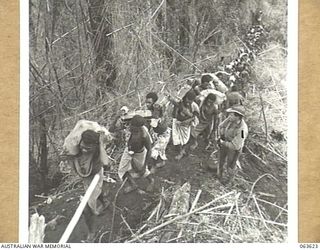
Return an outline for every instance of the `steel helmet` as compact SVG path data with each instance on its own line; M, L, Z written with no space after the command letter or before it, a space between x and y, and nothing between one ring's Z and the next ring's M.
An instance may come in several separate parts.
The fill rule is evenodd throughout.
M226 112L231 113L231 112L236 113L242 116L245 116L245 108L241 105L235 105L230 108L226 110Z

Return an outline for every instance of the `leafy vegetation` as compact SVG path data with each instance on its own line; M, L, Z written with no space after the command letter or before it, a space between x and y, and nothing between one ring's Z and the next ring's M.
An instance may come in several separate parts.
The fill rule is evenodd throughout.
M51 188L75 188L74 183L64 181L67 177L59 171L59 154L65 137L79 119L94 120L108 127L111 117L124 103L132 108L140 105L146 93L150 91L156 91L161 95L165 95L165 91L176 91L189 79L194 78L205 72L217 72L222 63L224 67L236 59L243 49L247 48L246 37L259 10L263 11L262 22L267 34L262 47L255 51L255 58L252 62L250 78L248 82L246 107L248 111L246 119L250 129L246 152L249 156L244 161L246 165L250 165L250 158L254 158L258 165L264 162L266 173L271 170L278 158L282 163L280 173L286 176L286 154L287 120L286 107L287 9L287 1L263 0L212 1L180 0L140 0L134 1L116 0L30 0L30 168L30 197L42 193L49 194ZM258 223L248 222L248 227L242 225L235 227L228 219L216 221L229 225L232 232L242 234L234 238L237 242L262 240L268 242L277 242L286 240L286 231L276 230L277 235L266 234L262 237L259 233ZM206 221L217 220L202 214L197 225L202 225ZM239 200L242 210L249 209L246 203ZM192 234L195 228L189 228L186 235ZM231 197L233 203L240 197ZM205 234L212 232L205 228ZM228 191L224 189L219 195ZM200 241L207 237L202 235ZM251 230L251 234L243 233ZM283 184L286 189L286 180Z

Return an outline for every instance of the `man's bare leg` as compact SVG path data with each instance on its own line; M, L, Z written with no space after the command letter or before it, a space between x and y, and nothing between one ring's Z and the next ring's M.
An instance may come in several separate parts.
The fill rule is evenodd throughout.
M195 150L198 146L197 138L192 136L190 136L190 150L193 150L191 151Z
M174 158L179 161L180 160L181 160L186 153L185 149L182 145L178 145L178 150L179 154Z
M95 216L88 205L85 208L83 213L84 217L85 223L86 224L88 229L88 233L87 237L86 242L91 243L89 242L93 243L94 241L96 227L95 222Z
M98 196L97 204L98 202L97 209L98 215L102 214L109 206L110 205L110 201L109 201L105 198L104 194L101 193L99 197Z
M124 193L129 193L137 189L138 186L137 185L133 178L129 175L131 174L127 174L126 176L128 185L124 190Z

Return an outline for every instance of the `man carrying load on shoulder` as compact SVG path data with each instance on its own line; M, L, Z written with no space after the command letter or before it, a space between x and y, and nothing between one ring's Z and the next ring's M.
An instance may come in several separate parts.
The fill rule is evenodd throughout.
M146 123L144 118L140 115L136 115L131 119L130 126L130 130L131 134L126 147L121 158L119 166L118 173L120 179L124 181L127 178L129 185L125 188L124 192L127 193L131 192L137 189L138 187L134 179L142 177L148 179L149 184L146 191L152 191L154 184L154 180L150 174L150 172L147 167L147 163L150 159L151 151L152 140L148 130L145 125Z
M215 88L212 82L213 81L213 77L209 74L206 74L201 76L200 85L194 87L194 90L197 95L199 95L201 91L208 89L215 89Z
M196 103L201 106L202 112L202 119L200 110L200 118L202 122L203 127L205 123L208 125L209 119L206 118L210 117L213 119L210 127L206 126L205 131L199 133L205 134L208 143L206 149L212 148L210 146L216 145L217 137L217 129L219 122L221 119L223 107L226 100L226 95L218 90L212 89L208 89L203 91L197 96ZM206 98L210 95L212 101L214 98L214 102L212 102ZM198 145L194 145L191 149L196 147ZM198 136L197 132L193 137ZM199 129L201 128L201 124L198 128Z
M201 133L204 137L208 145L211 135L215 133L216 132L212 130L215 130L217 121L218 111L218 106L219 105L215 104L216 100L216 96L212 93L211 93L207 95L207 96L200 104L199 124L196 126L192 128L191 133L191 140L190 138L191 144L190 149L193 150L198 146L197 138Z
M172 131L172 137L173 143L178 149L178 154L174 159L179 160L186 155L186 145L189 141L191 132L191 128L198 124L199 108L195 101L196 95L194 91L190 90L184 96L181 101L177 101L170 98L170 100L174 106L173 114Z
M218 76L213 73L203 73L201 77L201 82L199 86L194 86L194 89L197 95L198 95L204 90L210 89L214 89L222 93L226 93L228 90L227 86L220 80Z
M236 174L237 170L237 162L242 151L243 146L246 139L248 135L248 128L246 122L244 121L245 111L244 107L240 105L235 105L230 108L226 110L229 114L228 118L226 119L220 124L218 129L220 137L218 144L220 148L219 157L219 165L217 171L218 178L225 184L231 182L234 178ZM227 180L225 181L222 180L223 174L223 168L226 161L227 167L227 171L229 175Z
M164 166L166 161L167 161L166 153L166 149L171 137L171 128L168 127L166 119L164 113L164 107L159 104L154 104L153 116L152 117L150 124L151 130L150 128L150 133L152 137L153 141L151 153L151 158L153 161L152 172L156 170L158 168L160 168Z
M109 159L105 151L104 146L104 133L99 133L89 129L82 132L81 137L80 143L78 145L78 155L61 155L61 157L69 162L77 174L81 177L83 181L84 188L86 191L89 187L95 175L98 174L99 178L98 183L94 189L83 212L85 222L88 228L88 233L87 237L86 242L93 242L95 237L96 229L96 216L101 215L103 211L107 208L109 204L105 202L103 196L102 192L103 180L103 166L109 165Z

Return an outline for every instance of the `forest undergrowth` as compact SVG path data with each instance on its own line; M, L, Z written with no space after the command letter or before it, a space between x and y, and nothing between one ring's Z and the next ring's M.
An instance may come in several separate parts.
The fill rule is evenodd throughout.
M69 217L73 214L60 203L69 199L68 204L76 205L82 189L80 179L60 162L59 157L65 137L80 119L91 120L108 127L116 112L124 105L132 109L141 106L147 92L156 91L161 98L178 91L183 86L198 78L205 72L218 72L237 59L241 53L255 50L250 65L250 71L246 91L246 121L249 127L249 134L241 161L241 169L235 185L231 187L221 185L213 173L207 170L208 165L215 166L217 162L217 150L207 151L202 147L191 156L192 160L179 163L172 161L159 173L156 191L150 197L146 194L136 193L131 200L142 199L146 207L135 208L130 222L125 220L127 214L130 221L130 213L124 211L124 207L133 206L133 201L128 204L116 195L121 184L109 184L113 189L111 197L113 204L105 224L101 226L95 242L285 242L287 237L287 98L286 67L287 63L286 36L286 4L269 1L241 1L233 6L226 3L214 6L205 0L202 4L191 1L191 7L185 7L186 1L179 7L175 2L159 1L139 1L131 6L120 0L111 7L104 1L71 1L66 5L62 1L48 2L32 0L30 10L31 15L30 98L30 213L36 210L45 214L47 223L59 214ZM250 15L259 8L264 11L264 26L268 37L258 46L250 50L248 34L252 28ZM108 174L116 180L116 171L123 149L111 147L107 150L113 160L113 166ZM54 241L67 225L63 219L58 230L47 230L47 241ZM117 198L124 206L118 210ZM102 21L101 17L105 17L109 22ZM208 15L211 10L217 15ZM116 226L116 221L121 221L120 225ZM48 203L48 197L54 202ZM80 240L74 235L74 241Z

